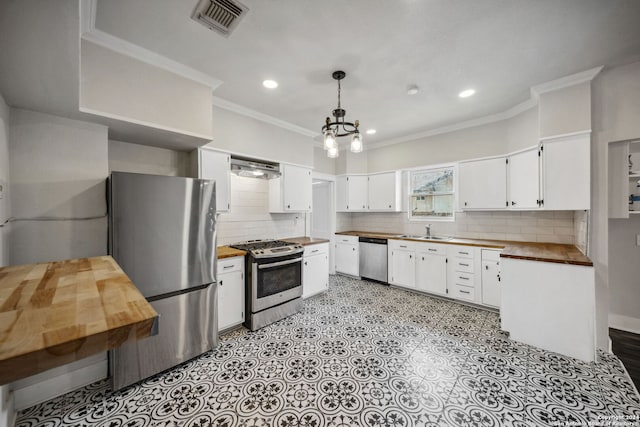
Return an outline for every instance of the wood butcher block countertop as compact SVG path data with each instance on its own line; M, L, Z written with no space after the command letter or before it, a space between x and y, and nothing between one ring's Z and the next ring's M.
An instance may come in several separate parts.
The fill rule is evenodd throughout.
M242 250L237 249L227 246L218 246L217 249L217 259L232 258L230 257L245 256L246 252Z
M293 237L295 238L291 238L281 239L284 241L290 243L298 244L304 246L316 244L327 243L331 241L324 239L308 237Z
M398 240L404 240L442 244L449 244L475 246L502 249L501 257L546 262L560 263L576 265L593 266L593 262L586 256L574 245L565 244L527 242L495 240L471 239L454 238L444 241L441 240L435 241L397 237L404 233L382 233L362 231L348 231L335 233L341 235L346 235L363 237L384 238Z
M0 268L0 384L4 384L117 347L125 343L150 336L158 315L110 255L97 257L27 265L11 266Z

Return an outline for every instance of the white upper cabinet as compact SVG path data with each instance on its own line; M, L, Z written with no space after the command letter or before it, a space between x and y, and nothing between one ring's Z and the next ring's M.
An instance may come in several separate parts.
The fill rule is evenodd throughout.
M459 201L460 206L463 210L482 209L493 210L506 208L507 196L507 180L506 157L497 157L495 158L478 160L463 162L459 164Z
M368 175L350 175L348 176L339 176L336 180L336 210L340 212L367 211L368 203Z
M509 156L507 168L508 169L509 205L510 209L535 209L539 208L540 195L539 162L540 153L537 146L529 149L518 152Z
M542 207L546 210L583 210L590 209L590 132L573 135L546 139L542 140L540 145L542 165Z
M401 171L372 174L368 175L368 209L371 211L401 211Z
M284 212L304 212L311 211L312 201L312 177L310 168L286 164L281 164L281 171L282 175L278 178L269 180L269 211L273 213Z
M193 152L192 156L195 156L194 160L197 161L197 174L198 178L215 180L216 184L216 211L221 212L229 211L230 207L230 154L204 149L199 149Z

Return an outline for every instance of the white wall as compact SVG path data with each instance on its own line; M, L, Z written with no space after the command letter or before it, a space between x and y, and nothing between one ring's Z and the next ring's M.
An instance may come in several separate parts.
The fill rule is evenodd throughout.
M540 137L546 137L566 134L591 129L591 82L587 82L577 84L564 88L544 93L540 95L539 104L540 126Z
M0 94L0 184L5 189L2 193L2 199L0 199L0 267L8 265L9 261L8 230L11 224L7 222L10 216L10 202L9 183L10 175L9 152L9 142L10 110Z
M318 147L314 147L313 152L313 165L314 171L327 174L334 175L336 174L336 163L335 159L328 158L327 153L323 148Z
M412 141L367 150L368 158L368 172L374 172L392 170L437 164L482 157L504 154L508 153L507 134L507 121L500 121L484 125L432 136Z
M629 301L640 301L640 289L637 285L640 274L640 264L632 257L635 252L629 252L629 237L638 232L636 220L608 220L608 142L636 138L640 137L640 61L635 63L604 70L592 83L592 125L593 129L592 148L592 216L590 238L591 246L590 257L594 262L596 274L598 335L600 348L606 348L608 335L607 326L620 327L619 320L623 319L640 329L640 302L631 308ZM620 263L627 263L622 268Z
M81 48L80 111L92 113L158 128L210 139L211 135L212 92L210 87L97 45L82 39Z
M260 159L290 163L314 167L314 150L313 139L291 131L251 118L214 106L213 113L213 141L206 146L230 152Z
M5 266L9 264L8 242L7 240L9 223L5 224L10 215L9 197L8 188L10 170L9 169L9 136L10 110L0 93L0 182L5 188L3 197L0 201L0 234L0 267ZM14 406L13 395L8 384L0 387L0 427L8 427L13 425L14 413Z
M533 107L505 121L507 129L507 152L514 152L519 150L537 145L539 141L539 116L537 107Z
M17 220L11 224L10 254L12 265L100 255L107 253L107 228L105 186L108 173L107 132L106 127L25 110L11 109L9 152L10 158L11 206L12 216ZM41 221L31 218L63 218L72 220ZM79 218L98 218L85 220Z
M109 172L116 171L162 175L175 176L190 176L189 163L189 153L167 149L159 148L113 140L109 140L108 147L108 160Z

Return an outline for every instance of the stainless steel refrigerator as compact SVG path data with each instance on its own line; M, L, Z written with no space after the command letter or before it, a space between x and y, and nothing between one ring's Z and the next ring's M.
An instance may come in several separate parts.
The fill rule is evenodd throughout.
M110 352L110 367L113 389L117 390L179 364L214 348L217 344L217 317L215 181L208 180L117 172L113 172L109 181L109 201L110 217L109 248L111 254L136 286L159 314L158 331L156 335L120 347Z

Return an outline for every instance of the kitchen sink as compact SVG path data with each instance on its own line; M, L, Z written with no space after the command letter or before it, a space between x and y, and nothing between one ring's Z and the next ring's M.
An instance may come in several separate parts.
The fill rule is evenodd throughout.
M452 239L454 237L448 236L434 236L426 237L428 236L410 235L400 235L396 237L402 238L406 238L419 240L432 241L447 241Z

